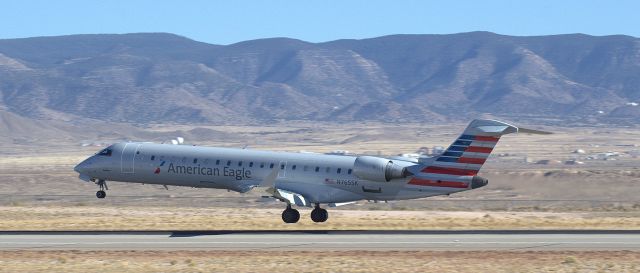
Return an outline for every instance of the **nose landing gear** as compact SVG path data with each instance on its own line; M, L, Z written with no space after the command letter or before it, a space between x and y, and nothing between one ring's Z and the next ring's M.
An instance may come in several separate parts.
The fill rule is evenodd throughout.
M106 197L106 192L104 191L109 189L108 188L105 180L99 180L95 183L99 186L100 190L96 192L96 197L100 199L102 199Z

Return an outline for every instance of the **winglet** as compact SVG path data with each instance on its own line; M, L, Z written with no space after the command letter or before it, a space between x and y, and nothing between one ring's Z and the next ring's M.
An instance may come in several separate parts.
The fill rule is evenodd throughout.
M261 187L274 187L276 178L277 178L279 170L278 168L274 168L269 175L268 175L262 180L258 186Z

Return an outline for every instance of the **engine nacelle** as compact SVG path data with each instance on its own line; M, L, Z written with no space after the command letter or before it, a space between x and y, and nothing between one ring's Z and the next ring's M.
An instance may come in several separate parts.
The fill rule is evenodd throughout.
M398 179L407 177L410 174L406 168L393 163L393 161L382 158L370 156L360 156L356 158L353 169L353 174L362 179L381 182L388 182L394 179Z

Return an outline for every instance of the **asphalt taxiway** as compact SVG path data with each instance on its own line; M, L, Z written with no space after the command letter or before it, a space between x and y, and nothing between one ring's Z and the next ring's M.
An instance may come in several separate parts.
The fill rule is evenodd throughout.
M0 250L224 250L412 250L474 251L487 250L506 250L510 251L529 250L573 250L577 251L598 250L625 250L640 251L640 231L532 231L513 230L509 231L419 231L412 230L400 231L275 231L166 231L144 232L128 231L104 232L72 231L68 232L12 231L0 232Z

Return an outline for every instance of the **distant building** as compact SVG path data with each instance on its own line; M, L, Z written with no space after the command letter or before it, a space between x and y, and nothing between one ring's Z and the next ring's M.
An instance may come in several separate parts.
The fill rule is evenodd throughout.
M565 164L568 165L579 165L584 164L584 162L576 160L577 159L573 159L565 161Z
M335 150L331 151L324 154L331 155L349 155L353 154L351 153L347 150Z

